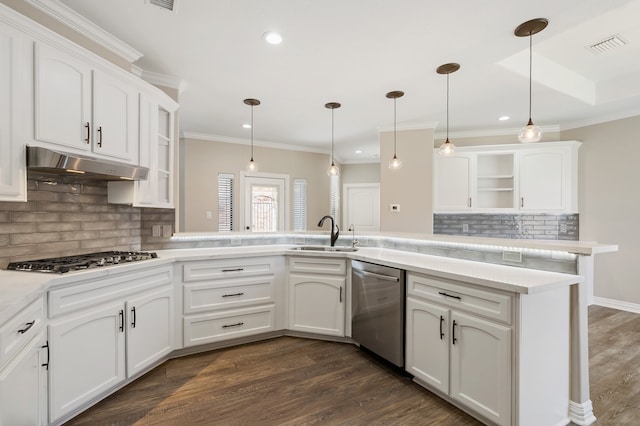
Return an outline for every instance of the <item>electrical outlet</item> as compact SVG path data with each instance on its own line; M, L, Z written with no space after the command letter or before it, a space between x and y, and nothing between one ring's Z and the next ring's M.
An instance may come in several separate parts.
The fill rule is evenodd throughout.
M172 226L170 225L163 225L162 228L162 236L165 237L171 237L172 233Z
M462 227L462 232L469 232L469 225L467 224L463 224Z
M212 220L212 216L213 217L212 211L206 211L205 214L206 220Z
M155 237L160 237L162 233L162 229L161 225L153 225L152 228L152 236Z
M521 263L522 261L522 253L521 251L513 250L503 250L502 257L504 261L515 262Z

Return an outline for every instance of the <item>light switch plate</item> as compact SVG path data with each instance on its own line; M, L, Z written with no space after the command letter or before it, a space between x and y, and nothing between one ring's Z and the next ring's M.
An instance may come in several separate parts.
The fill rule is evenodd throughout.
M171 237L172 231L172 226L170 225L163 225L162 228L162 236L165 237Z
M152 236L155 237L160 237L162 234L162 229L161 225L153 225L152 228Z

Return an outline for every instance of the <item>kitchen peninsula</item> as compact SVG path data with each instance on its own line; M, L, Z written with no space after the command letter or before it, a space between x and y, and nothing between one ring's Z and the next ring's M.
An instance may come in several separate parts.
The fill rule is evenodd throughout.
M59 322L68 316L56 317L56 309L77 309L81 312L96 301L82 301L73 297L75 287L89 291L108 288L100 283L120 284L122 277L140 277L133 289L155 292L154 279L144 277L160 277L164 300L172 300L171 312L175 315L170 332L170 348L134 373L110 384L101 392L57 412L48 421L58 424L88 407L170 357L286 334L293 334L287 321L288 292L286 260L354 259L405 269L409 275L407 294L425 306L436 305L429 294L431 288L445 288L473 296L471 307L457 306L444 299L436 304L447 308L455 318L468 318L468 309L475 309L478 322L505 332L508 364L499 366L508 375L501 378L499 390L483 389L483 383L475 383L476 388L501 397L496 407L477 408L482 401L462 400L453 392L442 391L412 372L417 382L485 422L509 425L578 423L587 424L594 421L589 398L586 340L586 300L584 276L580 275L545 271L479 262L421 253L430 244L450 250L458 244L465 244L466 249L483 250L488 254L499 249L485 241L444 237L417 239L405 236L371 235L361 239L369 245L354 252L309 251L291 250L294 245L288 238L301 240L301 235L238 235L239 240L225 239L226 244L247 244L240 246L192 248L158 251L158 258L132 264L59 275L0 271L0 324L9 324L25 310L47 295L48 319L42 318L37 325L41 334L48 322ZM250 315L268 305L271 316L253 332L232 331L200 345L188 341L184 332L199 331L186 325L194 316L186 313L186 287L199 285L200 280L216 274L218 269L239 269L246 264L249 278L262 282L260 277L269 275L271 289L264 300L237 305L233 315ZM551 258L581 259L599 253L616 250L616 246L571 242L532 242L517 242L524 258L544 252ZM303 244L323 241L327 235L305 234ZM350 335L349 321L345 321L344 336L332 339L348 342ZM177 236L174 242L185 245L196 237ZM198 236L199 244L219 238ZM213 321L224 314L201 314ZM49 378L57 369L53 357ZM70 296L68 300L52 297L63 293ZM349 316L348 304L343 311L343 320ZM262 269L264 264L274 265L267 273ZM49 385L49 400L56 398ZM270 239L281 239L285 243L273 243ZM107 296L120 299L124 293ZM189 281L188 270L197 281ZM229 263L237 268L224 268ZM168 285L174 292L164 290Z

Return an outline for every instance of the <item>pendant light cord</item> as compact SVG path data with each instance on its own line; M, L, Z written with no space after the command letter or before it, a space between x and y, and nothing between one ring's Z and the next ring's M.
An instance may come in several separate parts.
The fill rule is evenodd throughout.
M530 77L529 80L529 123L531 123L532 97L532 34L531 31L529 35L530 45L530 54L529 75Z
M254 105L251 105L251 161L253 161L254 147L253 141L254 135L254 128L253 119Z
M447 89L446 110L446 140L448 143L449 139L449 79L450 73L447 73Z
M331 129L331 138L332 142L331 159L332 160L331 165L334 165L334 108L332 108L331 111L331 120L332 124Z
M396 121L397 123L396 116L396 104L397 98L394 98L394 158L396 158L397 145L396 130Z

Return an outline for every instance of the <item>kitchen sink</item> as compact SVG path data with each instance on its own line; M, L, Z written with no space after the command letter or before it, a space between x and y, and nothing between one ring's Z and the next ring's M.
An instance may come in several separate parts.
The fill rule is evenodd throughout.
M334 252L354 252L358 250L358 248L341 246L340 247L320 246L299 246L291 248L291 250L302 251L311 251Z

